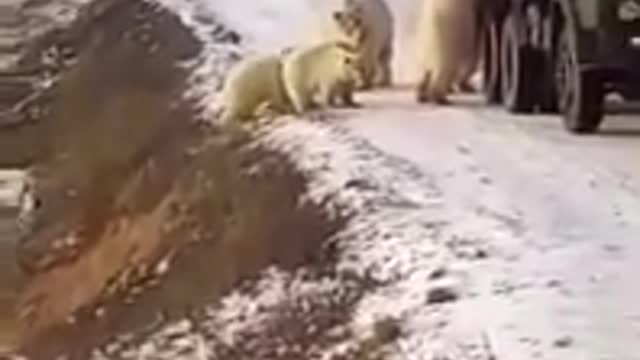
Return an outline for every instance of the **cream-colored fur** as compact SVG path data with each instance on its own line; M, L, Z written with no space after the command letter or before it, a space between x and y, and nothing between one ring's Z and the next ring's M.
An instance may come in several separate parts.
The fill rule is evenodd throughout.
M295 113L301 114L308 110L323 106L335 105L338 99L342 100L345 105L356 105L352 98L352 86L357 76L357 68L358 56L353 47L348 43L336 41L328 41L328 42L293 48L284 58L282 72L284 87Z
M347 34L347 38L356 38L356 43L360 57L360 77L358 87L364 89L381 86L389 86L392 81L391 61L393 54L394 19L388 4L383 0L344 0L340 9L332 13L331 18L338 33Z
M449 103L447 97L454 85L467 81L475 68L477 62L479 49L477 16L475 0L422 0L422 7L418 27L417 47L419 50L421 78L417 88L417 101L422 102L432 101L441 104Z
M253 118L268 109L278 113L289 112L291 108L282 83L282 59L280 55L256 55L242 60L233 67L226 78L222 92L223 112L223 121L244 121Z

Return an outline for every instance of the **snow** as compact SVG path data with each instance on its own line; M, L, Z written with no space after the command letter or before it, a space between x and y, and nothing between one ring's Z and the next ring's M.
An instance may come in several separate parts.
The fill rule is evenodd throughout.
M0 208L15 208L19 207L19 197L23 185L24 175L24 171L17 169L2 169L0 172Z
M346 228L333 239L341 251L337 272L354 273L380 283L360 299L350 321L352 327L365 330L381 318L399 319L403 334L393 345L392 359L489 359L492 353L499 358L593 358L602 354L616 354L618 359L638 359L628 351L633 341L631 315L614 313L615 304L632 303L617 300L624 292L608 297L611 290L634 287L627 267L599 261L603 240L593 239L593 245L577 242L595 228L599 237L620 240L634 231L613 229L606 221L588 221L605 217L607 199L612 199L629 214L638 214L637 199L623 189L590 196L593 182L613 187L618 178L594 171L594 176L575 178L592 164L578 155L558 157L557 147L541 146L512 125L488 129L492 122L466 109L432 109L424 112L406 104L389 110L389 102L395 101L394 94L383 94L385 109L361 110L357 115L336 111L321 119L281 117L260 130L258 143L288 155L310 180L307 199L321 203L328 199L328 211L354 214ZM203 99L205 117L216 111L215 99L222 80L217 74L239 56L257 51L273 51L301 40L322 7L313 1L156 0L176 12L206 44L201 58L184 66L195 66L192 94ZM208 325L225 345L250 347L278 313L281 303L301 301L308 310L310 298L319 301L343 291L342 279L307 280L303 273L288 273L272 268L264 272L255 294L233 293L208 312ZM221 19L250 40L245 46L217 45L210 40L211 24L201 19L206 15ZM161 352L158 345L171 339L176 323L155 334L146 344L155 346L154 359L175 358L175 348ZM196 332L180 346L191 349L187 358L204 359L202 333ZM446 288L458 297L454 302L432 303L429 296L435 288ZM569 335L579 344L550 354L542 354ZM412 1L394 1L394 12L410 18ZM350 346L346 343L307 358L328 358ZM599 271L574 271L583 261ZM561 189L588 205L556 195ZM400 69L410 56L402 53L397 65ZM135 351L123 358L143 358ZM422 150L428 138L430 149ZM592 285L603 278L601 287ZM623 260L633 264L634 256ZM476 128L478 118L484 122Z
M442 194L431 178L409 162L386 154L360 138L354 136L336 122L283 117L261 130L259 143L289 155L299 169L311 179L307 198L319 202L330 198L329 210L356 214L348 225L335 239L342 251L337 270L370 278L384 286L367 294L358 305L352 323L372 325L377 319L390 318L402 320L402 326L407 332L397 343L397 359L423 359L437 350L437 343L427 340L436 336L441 319L441 306L428 306L428 295L431 287L438 285L452 288L462 296L465 280L464 271L451 271L447 278L437 282L431 279L433 272L453 260L454 254L442 243L447 239L464 236L448 234L446 230L453 215L447 212L442 201ZM294 34L304 34L308 24L313 24L319 10L312 2L292 1L285 4L281 1L261 1L243 6L237 1L186 1L158 0L163 4L179 14L185 23L194 28L207 45L196 71L201 78L217 70L206 58L219 59L220 46L207 42L208 26L198 21L204 11L221 19L250 40L247 48L234 48L235 52L271 51L299 40ZM310 292L330 293L326 286L336 285L334 280L324 284L295 281L288 276L273 269L265 275L258 297L236 294L230 295L210 315L218 325L225 343L234 344L234 334L251 329L255 331L273 314L265 310L287 298L306 295ZM194 82L194 93L206 98L210 107L205 113L214 113L214 100L220 84L218 79L213 82ZM468 222L470 232L492 230L496 224Z
M283 117L261 131L259 143L289 155L299 169L310 178L308 199L319 202L330 198L329 209L335 211L346 211L356 215L335 240L342 251L337 270L357 274L385 285L367 294L357 307L352 323L372 325L377 319L390 318L403 320L403 328L410 330L398 343L399 348L398 359L422 359L434 350L434 344L424 340L436 330L437 312L427 305L432 273L453 257L448 248L441 245L444 228L448 225L440 191L429 177L419 169L402 159L385 154L335 123ZM248 50L236 48L237 52L273 50L299 40L294 34L303 34L318 12L318 6L311 2L293 1L287 3L271 1L253 2L242 7L237 1L184 1L158 0L163 4L179 14L185 23L194 28L207 46L196 70L200 77L217 69L206 58L219 59L220 46L207 42L208 27L197 19L204 12L209 12L249 38ZM311 292L330 293L326 286L336 286L336 280L328 280L325 284L294 281L287 275L273 269L265 275L257 297L237 294L229 295L211 315L221 332L225 343L234 344L236 334L251 328L254 332L273 314L265 310L288 298L307 295ZM219 79L214 82L194 82L194 92L212 100L219 89ZM461 273L446 286L460 287L464 279ZM209 101L212 113L214 102Z
M336 123L313 123L291 119L269 130L263 138L264 142L292 155L297 165L313 179L310 194L314 199L332 198L342 206L347 206L358 214L340 236L344 257L339 266L363 275L367 275L387 285L363 298L353 322L389 317L401 319L408 332L397 344L400 348L397 359L423 359L437 351L436 342L424 340L436 337L443 314L441 308L427 305L427 298L430 288L439 284L431 279L435 270L456 263L456 254L444 244L455 241L459 247L466 240L472 251L486 245L476 237L480 234L497 242L507 242L511 236L498 222L466 212L455 212L443 205L441 189L421 170L405 160L382 152ZM446 285L463 293L471 287L464 268L452 269ZM363 189L345 188L346 183L363 180L367 185ZM468 341L480 342L479 333ZM451 227L451 222L455 222L455 228ZM456 341L464 337L453 337Z

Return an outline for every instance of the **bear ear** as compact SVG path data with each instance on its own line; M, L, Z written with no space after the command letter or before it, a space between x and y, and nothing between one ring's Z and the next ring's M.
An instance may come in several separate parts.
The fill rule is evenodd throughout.
M357 4L355 0L344 0L343 5L346 8L352 8L357 7L358 4Z
M334 11L332 14L333 19L337 22L339 22L339 23L343 21L345 17L345 14L341 11Z
M285 48L281 49L281 55L285 56L288 55L294 51L294 46L289 46L287 47L283 47Z

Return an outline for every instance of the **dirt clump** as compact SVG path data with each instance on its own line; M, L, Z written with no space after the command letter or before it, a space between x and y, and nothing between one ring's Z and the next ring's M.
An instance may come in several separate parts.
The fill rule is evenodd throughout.
M199 53L201 46L191 33L181 25L180 19L155 3L140 1L129 2L118 0L101 0L89 2L81 11L69 27L55 28L40 35L22 46L21 56L15 67L3 73L3 77L21 83L20 88L10 93L14 101L7 103L0 119L0 167L23 167L42 160L41 158L50 154L49 149L43 145L41 139L49 139L52 128L41 125L41 120L46 121L57 117L50 114L57 87L48 85L56 82L61 73L75 66L80 56L85 57L97 53L107 55L123 46L137 47L140 56L146 56L150 59L165 57L175 61L191 59ZM105 75L100 86L106 94L113 91L112 85L131 69L121 62L118 68L111 66L99 68L102 72L123 72L111 80ZM31 91L31 95L24 96L23 91Z

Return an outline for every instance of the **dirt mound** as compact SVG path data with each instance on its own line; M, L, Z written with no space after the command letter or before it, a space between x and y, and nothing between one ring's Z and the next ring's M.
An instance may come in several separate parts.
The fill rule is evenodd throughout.
M128 0L96 0L67 31L60 30L43 37L23 61L25 67L38 68L43 51L68 56L56 69L65 68L60 82L31 105L42 110L38 118L13 128L0 130L1 143L16 159L31 164L32 192L40 205L27 220L28 227L17 253L21 265L30 275L18 307L24 322L21 349L32 358L50 359L61 352L85 360L91 348L124 331L139 331L160 325L154 319L182 316L215 299L275 262L284 269L317 264L330 268L332 253L323 249L323 242L341 226L342 219L328 219L319 206L301 201L306 182L282 156L254 146L249 135L237 129L215 129L197 122L193 105L182 99L188 72L177 63L198 55L199 44L174 15L150 3ZM238 41L234 33L221 31L219 41Z
M92 244L81 241L66 240L74 249L50 243L51 239L61 237L72 224L86 223L77 239L92 238L91 233L101 232L99 222L90 219L100 219L122 184L122 180L132 175L153 153L171 145L170 137L182 138L181 133L189 132L195 135L198 130L186 120L182 122L173 119L189 119L192 115L187 107L178 103L184 88L185 71L178 68L175 62L196 55L199 48L196 40L180 26L179 20L169 13L157 14L161 9L142 2L106 1L103 9L97 1L84 14L95 14L82 17L65 33L61 29L43 37L30 53L51 52L52 48L68 47L70 52L79 54L76 64L69 69L60 83L35 105L47 109L48 116L33 125L33 134L28 137L39 150L30 174L35 181L34 190L42 205L35 223L20 253L21 263L30 272L43 270L82 250L82 246ZM52 255L51 246L61 249L61 258ZM46 47L46 41L55 41Z
M76 20L69 27L56 28L37 37L30 43L24 45L23 54L15 67L5 74L5 78L11 77L22 83L26 80L50 82L55 80L62 71L75 65L79 54L103 53L107 54L123 45L133 44L146 49L144 53L151 58L164 57L176 60L190 59L197 54L200 48L199 44L189 32L182 27L178 18L154 4L138 1L130 5L125 2L116 0L102 0L92 2L82 9ZM36 162L40 162L42 157L50 155L50 149L42 145L41 138L49 141L51 129L37 124L42 118L51 119L51 97L55 96L56 88L45 87L32 96L20 96L13 91L10 95L19 98L20 102L14 105L18 111L10 117L4 116L0 124L0 128L4 129L0 143L0 165L7 167L23 166ZM127 66L121 67L106 67L100 70L115 72L127 70ZM109 82L105 81L105 92L109 92Z

